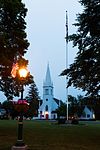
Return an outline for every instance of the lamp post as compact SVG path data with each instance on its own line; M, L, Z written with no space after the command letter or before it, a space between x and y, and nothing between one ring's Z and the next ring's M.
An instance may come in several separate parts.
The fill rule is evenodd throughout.
M20 112L20 117L18 121L18 133L17 140L16 144L12 147L12 150L27 150L27 144L26 146L23 140L23 112ZM25 68L22 68L18 70L19 75L21 80L21 101L23 101L23 97L24 87L23 82L27 76L28 72L29 71Z

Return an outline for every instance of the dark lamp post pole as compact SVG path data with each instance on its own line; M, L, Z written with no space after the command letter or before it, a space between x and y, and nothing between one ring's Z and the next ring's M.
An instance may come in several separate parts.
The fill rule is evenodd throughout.
M18 132L17 141L15 145L15 146L12 147L12 150L27 150L27 144L26 146L23 140L23 112L20 112L20 117L18 123ZM19 69L19 74L22 81L21 84L22 84L21 87L21 100L23 100L23 95L24 89L23 80L25 80L25 77L26 79L28 73L27 69L23 68L21 69Z

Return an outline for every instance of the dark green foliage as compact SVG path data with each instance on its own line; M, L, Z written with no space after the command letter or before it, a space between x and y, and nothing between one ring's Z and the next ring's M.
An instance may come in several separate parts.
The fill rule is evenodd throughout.
M29 45L28 41L26 39L26 32L25 34L26 23L24 19L26 15L27 9L26 9L24 4L22 4L21 0L1 0L0 3L0 44L0 56L3 60L4 61L0 61L0 64L7 65L11 65L13 62L14 58L18 53L22 55L25 53ZM7 63L8 61L8 64Z
M69 115L71 116L78 115L80 110L79 107L78 99L70 95L68 96L69 104Z
M73 84L74 87L83 89L83 91L87 91L87 95L90 96L90 95L93 96L98 97L100 94L100 1L98 0L80 0L80 2L83 6L84 8L84 12L83 10L82 14L78 14L76 19L77 23L73 24L78 27L76 34L70 35L69 38L70 41L73 41L73 46L78 46L79 52L78 50L77 56L75 59L74 63L70 65L69 69L63 71L61 75L67 75L69 78L68 86L70 86Z
M56 110L58 117L59 118L61 117L59 116L66 117L66 104L65 103L61 103L60 107Z
M27 38L26 40L27 35L25 31L26 27L25 17L26 17L27 10L22 2L22 0L0 0L0 78L1 76L0 83L0 90L3 91L8 100L13 98L13 95L18 96L19 92L18 88L19 86L18 84L17 86L17 81L13 80L11 76L11 71L13 63L15 62L17 57L22 57L27 51L29 44ZM16 84L16 88L15 86Z
M82 114L83 106L85 106L85 104L82 104L81 101L85 101L82 99L85 99L81 96L80 96L77 98L74 97L70 95L68 95L68 100L69 104L68 111L69 117L76 116L80 116ZM58 118L61 116L66 117L67 110L67 106L65 102L64 104L63 101L60 106L56 111L57 111Z
M62 118L58 118L58 124L65 124L66 122L66 118L64 117Z
M78 124L79 124L79 123L78 119L74 118L73 120L72 118L71 124L76 124L74 125Z
M11 77L2 77L0 81L1 86L0 84L0 90L4 92L4 94L7 98L8 100L12 100L13 99L14 91L14 87L15 89L14 84L14 82L13 82ZM17 93L17 89L16 92L15 92L17 96L20 94ZM17 86L17 85L16 84L16 86Z
M13 119L18 115L16 111L15 110L14 105L12 101L4 101L2 104L2 109L3 107L6 111L6 115L9 120L9 116L10 117Z
M29 110L27 114L29 116L33 117L34 116L38 116L39 100L40 101L39 93L36 85L34 81L33 81L30 86L29 88L28 95L26 98L28 100L29 104Z
M95 99L95 97L84 97L80 95L77 96L77 98L70 95L68 95L68 100L69 104L68 111L69 119L72 119L74 116L76 120L77 117L81 117L82 114L85 106L86 106L91 110L92 108L95 114L95 118L96 120L100 120L100 99L98 98ZM67 109L67 107L66 103L62 103L58 109L56 110L58 115L58 118L60 118L60 116L66 117L67 113L66 115L67 111L66 113Z

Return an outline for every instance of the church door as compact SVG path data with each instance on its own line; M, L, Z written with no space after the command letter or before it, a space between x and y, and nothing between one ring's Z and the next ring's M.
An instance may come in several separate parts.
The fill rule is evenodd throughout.
M49 118L49 115L47 113L46 115L46 120L50 119Z

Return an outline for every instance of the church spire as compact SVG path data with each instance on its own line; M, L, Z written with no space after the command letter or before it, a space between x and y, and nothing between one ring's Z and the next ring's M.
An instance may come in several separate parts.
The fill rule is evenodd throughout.
M53 86L51 79L50 71L49 67L49 63L48 62L47 68L46 75L44 83L45 86Z

